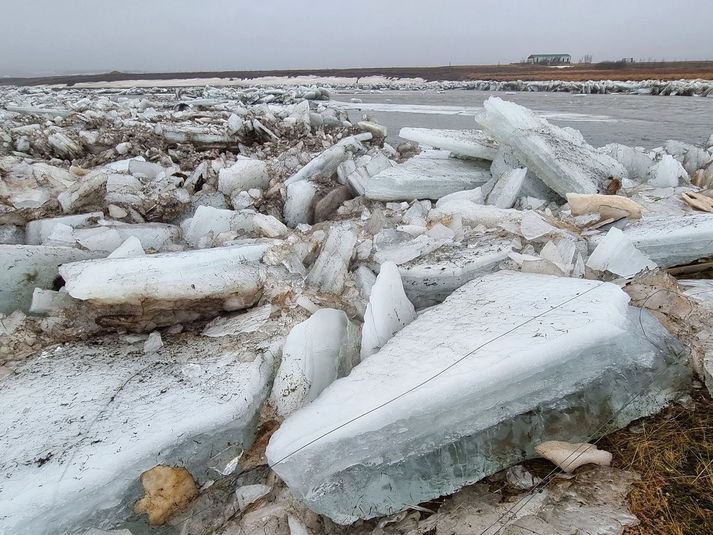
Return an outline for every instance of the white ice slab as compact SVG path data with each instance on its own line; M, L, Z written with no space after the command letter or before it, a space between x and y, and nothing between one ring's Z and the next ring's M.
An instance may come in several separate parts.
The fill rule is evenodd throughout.
M627 295L613 283L508 272L498 272L466 284L442 304L427 310L390 340L383 349L357 366L348 377L333 382L316 401L289 417L274 434L267 449L268 462L293 491L313 509L341 523L388 514L457 490L528 456L534 456L534 446L546 440L578 440L629 424L632 420L655 412L687 388L691 377L680 344L648 314L629 307Z
M70 263L60 267L60 273L65 280L68 293L76 299L85 300L106 304L131 303L137 304L145 300L197 300L211 298L227 300L231 298L244 298L252 304L260 295L262 284L259 262L267 247L262 245L217 248L174 253L156 254L133 258L113 258Z
M496 155L499 147L495 140L480 130L454 130L419 128L406 127L400 130L399 137L425 145L450 151L455 155L492 161Z
M503 174L499 179L490 193L487 198L487 204L493 205L505 209L512 208L521 192L527 173L527 168L517 168Z
M37 220L29 222L26 227L26 243L29 245L39 245L43 243L52 232L57 224L63 224L72 227L77 227L88 226L98 221L103 218L103 212L91 212L91 213L71 215Z
M563 197L568 193L596 193L603 182L611 176L626 177L626 169L618 162L606 154L598 152L579 137L566 130L553 125L526 108L496 97L491 97L484 103L485 113L478 116L477 120L499 143L511 146L518 159L533 172L549 187Z
M211 339L186 337L146 356L141 343L130 346L113 337L100 344L77 342L32 358L13 375L5 379L0 390L1 415L0 466L4 478L0 491L0 532L15 535L53 535L61 533L83 533L82 526L119 527L115 523L127 518L139 492L138 478L142 472L160 463L185 465L200 481L217 474L210 468L238 455L248 438L255 413L267 395L269 382L274 370L275 351L236 346L229 349Z
M230 195L235 191L246 191L252 188L266 189L269 183L269 176L267 170L267 165L265 161L250 159L238 159L231 167L220 169L218 178L219 190L226 195Z
M367 198L384 201L409 201L419 199L428 199L437 200L444 196L458 191L474 189L492 178L490 173L488 164L475 161L470 161L450 159L411 158L402 164L391 167L369 178L366 183L365 194Z

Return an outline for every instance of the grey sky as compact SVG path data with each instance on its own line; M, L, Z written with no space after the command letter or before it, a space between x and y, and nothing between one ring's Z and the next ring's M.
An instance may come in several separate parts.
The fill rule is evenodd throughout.
M436 65L511 62L536 52L571 53L575 59L586 53L593 54L595 61L625 57L665 59L713 59L713 40L710 33L713 20L712 0L397 0L197 0L0 0L0 75L24 75L122 70L127 71L176 71Z

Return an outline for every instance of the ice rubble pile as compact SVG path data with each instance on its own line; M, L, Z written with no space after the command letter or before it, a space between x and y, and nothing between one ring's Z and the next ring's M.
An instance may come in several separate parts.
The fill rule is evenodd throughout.
M403 129L401 135L422 145L388 146L385 129L370 120L355 121L321 101L322 91L185 90L181 93L32 89L3 89L0 152L0 383L7 455L0 463L9 480L0 494L0 532L51 533L56 524L69 533L125 527L142 534L149 528L132 510L140 474L159 463L184 465L204 487L194 503L211 502L212 515L176 516L169 531L206 534L239 511L247 526L278 517L249 513L266 496L286 500L279 522L312 525L303 504L339 522L385 515L451 492L531 456L541 441L585 439L654 412L686 390L688 354L675 337L678 323L637 295L632 304L618 286L658 270L713 256L713 214L705 210L705 191L713 181L713 150L673 141L652 150L616 145L592 148L577 131L557 127L520 106L491 97L479 119L482 130ZM290 488L286 490L265 467L238 495L223 490L267 461ZM692 353L695 370L710 378L707 338L701 335ZM646 393L646 403L627 404L631 391Z

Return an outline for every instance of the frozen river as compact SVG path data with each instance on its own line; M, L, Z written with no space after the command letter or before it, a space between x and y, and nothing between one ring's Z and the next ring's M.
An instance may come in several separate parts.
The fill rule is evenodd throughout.
M488 97L492 95L516 102L543 114L556 124L581 130L586 140L597 147L613 142L650 148L662 145L666 140L674 139L696 144L704 144L713 131L713 98L621 95L579 95L567 93L500 93L460 90L443 92L394 91L333 94L333 99L349 110L350 118L355 121L364 112L389 129L389 142L393 144L401 141L397 134L403 126L459 129L476 128L473 117ZM362 103L351 103L352 98L361 99Z

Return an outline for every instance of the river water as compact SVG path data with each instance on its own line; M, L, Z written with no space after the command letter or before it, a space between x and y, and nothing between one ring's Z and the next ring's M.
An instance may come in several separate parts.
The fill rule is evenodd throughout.
M615 142L651 149L671 139L702 145L713 132L713 98L639 95L581 95L566 93L544 93L522 92L517 93L453 90L444 92L428 91L392 91L351 93L345 92L333 94L333 100L347 110L352 120L359 120L364 113L387 127L389 132L388 141L394 145L402 141L398 136L399 129L406 126L418 127L460 129L476 128L474 116L488 96L496 96L516 102L543 114L554 124L573 127L581 131L587 141L596 147ZM350 99L360 99L362 103L353 103Z

